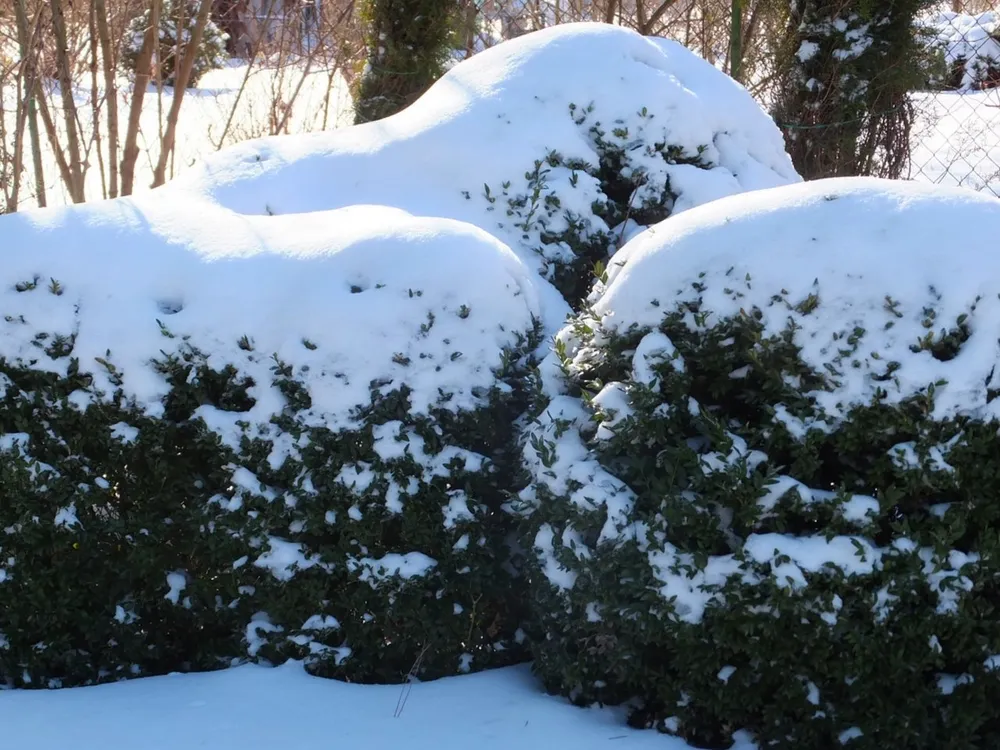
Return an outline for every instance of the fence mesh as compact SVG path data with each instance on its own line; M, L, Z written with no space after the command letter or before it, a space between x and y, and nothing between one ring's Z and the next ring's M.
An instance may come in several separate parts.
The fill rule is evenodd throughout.
M634 29L644 34L674 39L740 80L768 111L772 109L774 86L797 45L790 23L789 0L468 0L465 11L465 54L469 55L507 39L556 24L580 21L611 21ZM941 59L941 69L914 98L917 116L912 138L909 177L913 179L967 187L1000 195L1000 0L950 0L928 10L917 27Z
M918 106L918 122L915 130L910 174L914 178L943 184L960 185L1000 196L1000 58L1000 2L951 2L929 16L926 22L928 32L944 59L944 69L940 77L925 91L915 95Z

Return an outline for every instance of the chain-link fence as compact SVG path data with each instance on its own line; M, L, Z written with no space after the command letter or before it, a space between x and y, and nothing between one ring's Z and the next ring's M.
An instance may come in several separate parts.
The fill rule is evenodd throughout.
M927 91L916 94L918 118L915 130L910 174L913 178L937 183L963 186L1000 195L1000 52L1000 0L960 0L945 3L925 20L923 26L942 59L943 66L937 78L931 81Z
M465 53L470 54L510 38L551 25L579 21L608 21L630 27L644 34L675 39L742 82L768 111L773 109L776 84L799 47L788 0L469 0L466 10ZM917 28L940 62L922 91L913 94L916 114L912 135L912 150L907 174L913 179L963 186L1000 195L1000 0L949 0L929 9L921 18ZM796 124L780 123L789 132Z

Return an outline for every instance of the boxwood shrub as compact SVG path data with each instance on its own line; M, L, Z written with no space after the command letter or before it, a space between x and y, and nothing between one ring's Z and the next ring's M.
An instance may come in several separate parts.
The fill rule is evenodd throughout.
M1000 739L993 703L1000 690L1000 622L996 608L1000 565L1000 425L996 412L1000 267L976 236L1000 223L1000 203L933 187L865 180L830 180L726 199L661 224L622 250L606 280L596 286L589 305L560 334L547 368L546 398L526 436L525 459L534 479L520 499L530 537L535 667L549 689L579 702L630 703L630 722L678 735L699 747L726 748L742 737L771 748L992 748Z
M9 218L8 237L34 240L11 248L2 273L0 336L0 682L19 687L73 686L142 675L217 668L251 658L273 664L290 657L303 659L312 672L353 681L390 682L460 673L523 658L521 622L507 550L510 516L500 510L515 466L513 423L526 406L525 373L539 342L533 277L507 248L476 228L451 221L411 218L385 208L356 208L303 218L245 218L223 211L204 217L238 239L249 225L257 237L284 238L271 249L192 251L170 209L145 214L151 226L126 230L99 267L82 249L101 236L98 228L68 231L55 220L47 235ZM161 222L175 228L168 243Z

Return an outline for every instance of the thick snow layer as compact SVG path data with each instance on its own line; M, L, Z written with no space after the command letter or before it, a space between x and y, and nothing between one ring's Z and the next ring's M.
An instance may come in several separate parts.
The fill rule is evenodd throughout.
M641 167L679 193L675 212L727 195L798 181L777 127L743 88L674 41L648 39L623 28L599 24L567 24L526 35L485 51L454 67L409 109L386 120L331 132L250 141L220 153L172 184L171 190L195 190L238 212L249 214L289 214L365 203L395 206L417 215L450 217L474 223L501 238L534 268L546 264L537 229L521 230L494 201L508 182L510 195L528 192L525 173L551 152L595 166L598 159L591 127L599 122L608 139L619 138ZM591 203L601 198L595 180L574 178L569 168L549 172L548 185L557 185L562 206L584 216L592 214ZM647 144L658 142L679 146L689 158L699 153L714 169L699 169L687 164L671 164L631 147L640 140Z
M475 227L446 219L416 218L391 208L358 206L332 211L281 217L246 217L175 191L130 199L0 217L3 257L0 267L0 300L6 316L0 323L0 356L61 374L70 363L70 357L50 358L39 349L60 335L75 340L73 354L102 390L112 391L112 375L101 361L110 361L123 378L123 391L155 414L169 385L148 363L187 344L205 353L211 366L231 365L254 381L250 394L257 402L250 412L204 414L210 425L236 419L265 424L285 403L272 384L273 354L278 356L310 390L315 416L331 427L348 418L350 409L369 402L371 381L380 380L389 389L408 384L414 411L423 413L439 399L441 391L455 395L446 408L474 408L479 402L473 390L492 386L504 351L532 327L539 310L532 274L502 243Z
M405 687L350 685L308 676L299 664L291 663L276 669L248 666L207 674L158 677L96 687L53 691L0 692L0 721L4 734L3 747L12 750L105 750L122 742L138 750L185 750L204 746L213 750L315 750L322 747L357 747L369 750L465 750L473 746L479 750L548 750L552 747L595 750L612 747L627 750L688 750L688 746L676 738L626 728L621 711L610 709L581 710L560 699L544 695L526 667L504 669ZM744 739L733 750L750 750L753 746Z
M834 420L854 404L869 402L877 388L887 389L889 402L900 400L936 382L936 417L961 413L1000 417L1000 402L988 399L987 388L997 388L997 330L1000 326L1000 265L983 239L1000 230L1000 200L960 189L860 178L811 182L725 199L663 222L636 238L614 257L606 287L595 292L594 310L606 330L654 326L680 301L699 297L716 318L734 316L757 305L763 313L763 325L770 334L785 329L791 317L799 327L794 336L805 361L821 373L835 367L831 391L815 394L818 402ZM910 349L929 334L955 328L961 318L972 331L956 358L941 362L929 352ZM853 361L839 362L839 340L860 331L862 335ZM776 294L793 306L814 294L818 296L818 314L802 313L771 301ZM875 381L892 361L899 364L888 381Z

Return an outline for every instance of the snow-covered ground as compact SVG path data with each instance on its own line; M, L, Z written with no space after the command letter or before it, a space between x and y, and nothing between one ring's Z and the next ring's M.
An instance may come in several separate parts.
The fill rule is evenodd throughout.
M277 669L245 666L222 672L152 678L118 684L56 692L0 692L0 728L4 750L104 750L120 746L135 750L322 750L326 748L362 748L369 750L551 750L563 749L684 750L689 746L676 739L628 728L619 709L580 710L561 699L544 695L525 666L407 686L353 686L308 676L299 664L290 663ZM749 742L732 750L748 750Z
M949 92L923 93L915 97L919 114L914 129L914 148L911 163L911 177L919 181L959 186L1000 196L1000 89L967 93Z
M1000 24L1000 12L987 12L976 14L956 13L944 4L924 20L937 38L949 66L961 64L964 71L961 81L949 81L950 85L960 85L960 90L919 93L914 97L918 114L913 133L913 148L910 175L913 179L947 185L955 185L1000 196L1000 89L982 88L982 83L1000 63L1000 43L994 37Z

